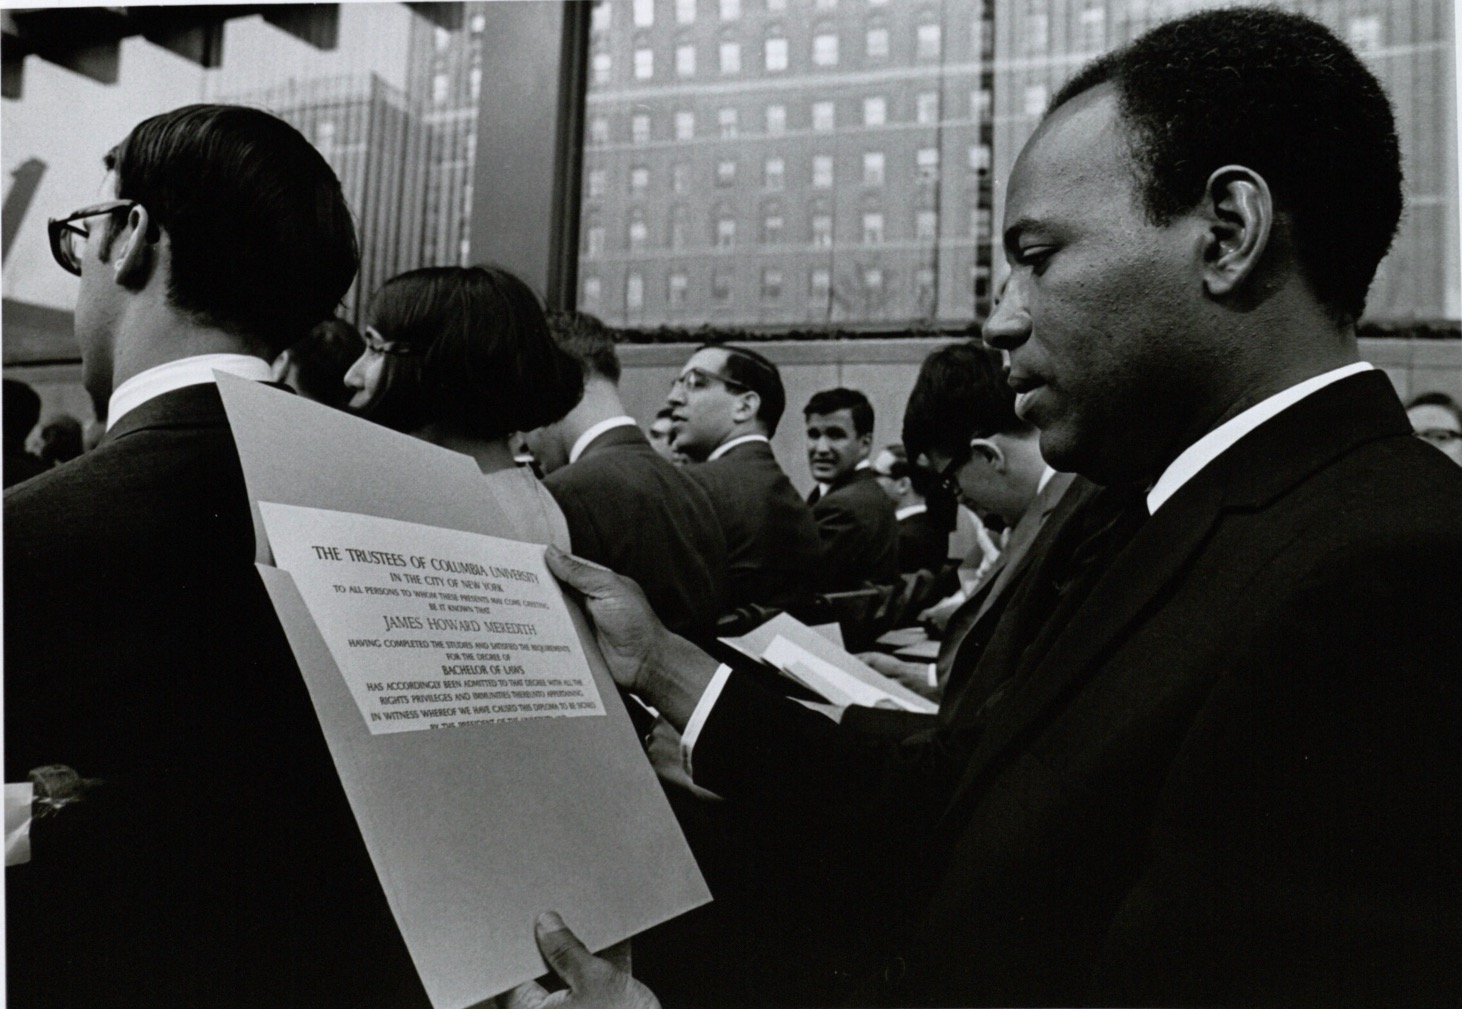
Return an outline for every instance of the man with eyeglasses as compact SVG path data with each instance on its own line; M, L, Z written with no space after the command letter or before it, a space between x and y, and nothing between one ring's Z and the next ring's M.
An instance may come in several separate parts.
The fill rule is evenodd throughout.
M783 610L806 602L815 590L822 548L812 514L775 459L770 443L785 408L785 392L778 368L758 352L730 345L705 345L693 352L673 384L667 403L671 409L674 449L694 461L686 470L707 490L725 535L728 552L728 605L732 610L749 606Z
M74 319L85 388L107 411L108 432L93 452L8 492L4 498L5 596L5 645L6 782L24 781L37 768L61 764L75 772L42 771L41 781L97 781L77 802L49 801L31 825L31 860L7 870L9 997L23 1006L210 1006L429 1005L362 842L296 664L256 572L253 524L238 456L214 379L216 370L268 382L271 358L332 315L357 272L353 219L330 165L294 128L264 111L196 104L145 120L105 156L107 198L50 223L56 262L80 278Z

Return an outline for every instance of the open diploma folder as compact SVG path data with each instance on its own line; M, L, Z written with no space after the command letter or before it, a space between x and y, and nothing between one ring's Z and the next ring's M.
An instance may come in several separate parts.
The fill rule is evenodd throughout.
M543 548L501 537L514 526L472 460L258 383L219 374L218 382L236 440L255 516L259 569L304 676L332 756L383 888L434 1007L471 1007L546 971L532 936L532 920L543 910L557 910L591 949L600 950L711 899L641 747L582 612L565 598L543 562Z

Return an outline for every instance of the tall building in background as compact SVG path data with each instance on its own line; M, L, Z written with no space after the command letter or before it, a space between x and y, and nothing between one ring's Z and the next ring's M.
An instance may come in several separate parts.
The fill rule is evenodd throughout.
M361 254L360 270L343 304L343 315L356 322L361 318L368 297L386 279L398 272L424 265L423 244L429 221L430 136L408 95L370 74L305 81L292 80L270 90L232 97L230 101L266 108L295 126L319 149L340 179L347 202L355 215Z
M992 49L991 4L980 0L636 0L597 3L592 18L582 198L579 306L619 325L746 325L789 326L866 323L882 328L916 322L966 322L987 309L990 288Z
M1453 5L1445 0L1268 0L1278 6L1314 17L1350 43L1386 87L1394 106L1402 149L1406 208L1393 249L1381 266L1368 301L1367 318L1377 321L1456 318L1462 306L1462 265L1458 261L1457 112L1455 101ZM997 179L1007 178L1016 157L1056 90L1085 62L1167 20L1199 9L1231 5L1211 0L995 0L994 119L994 169Z

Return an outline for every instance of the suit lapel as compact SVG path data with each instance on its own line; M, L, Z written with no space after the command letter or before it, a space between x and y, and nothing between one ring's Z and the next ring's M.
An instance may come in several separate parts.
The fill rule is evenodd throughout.
M1037 495L1026 514L1012 531L1011 539L990 573L995 581L975 618L975 623L988 612L1020 572L1032 546L1052 511L1060 501L1074 478L1073 474L1057 473Z

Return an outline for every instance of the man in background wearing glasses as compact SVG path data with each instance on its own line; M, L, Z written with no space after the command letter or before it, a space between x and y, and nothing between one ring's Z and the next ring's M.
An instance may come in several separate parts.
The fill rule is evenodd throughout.
M819 536L810 510L777 463L769 442L785 409L785 391L777 367L758 353L734 346L702 346L693 353L673 385L667 401L672 411L674 449L697 463L687 470L708 492L726 538L728 551L728 606L733 610L750 605L782 610L806 601L813 591L821 555Z
M50 223L50 239L57 263L80 279L74 320L86 389L107 411L108 431L94 452L7 492L4 503L5 590L9 601L5 625L6 781L22 781L35 768L62 764L99 783L79 801L33 822L31 861L8 869L9 994L16 1006L428 1005L370 864L299 674L254 566L253 525L238 457L214 379L216 370L268 382L272 357L332 314L357 272L357 244L351 217L332 169L295 129L261 110L196 104L142 122L105 157L107 198Z

